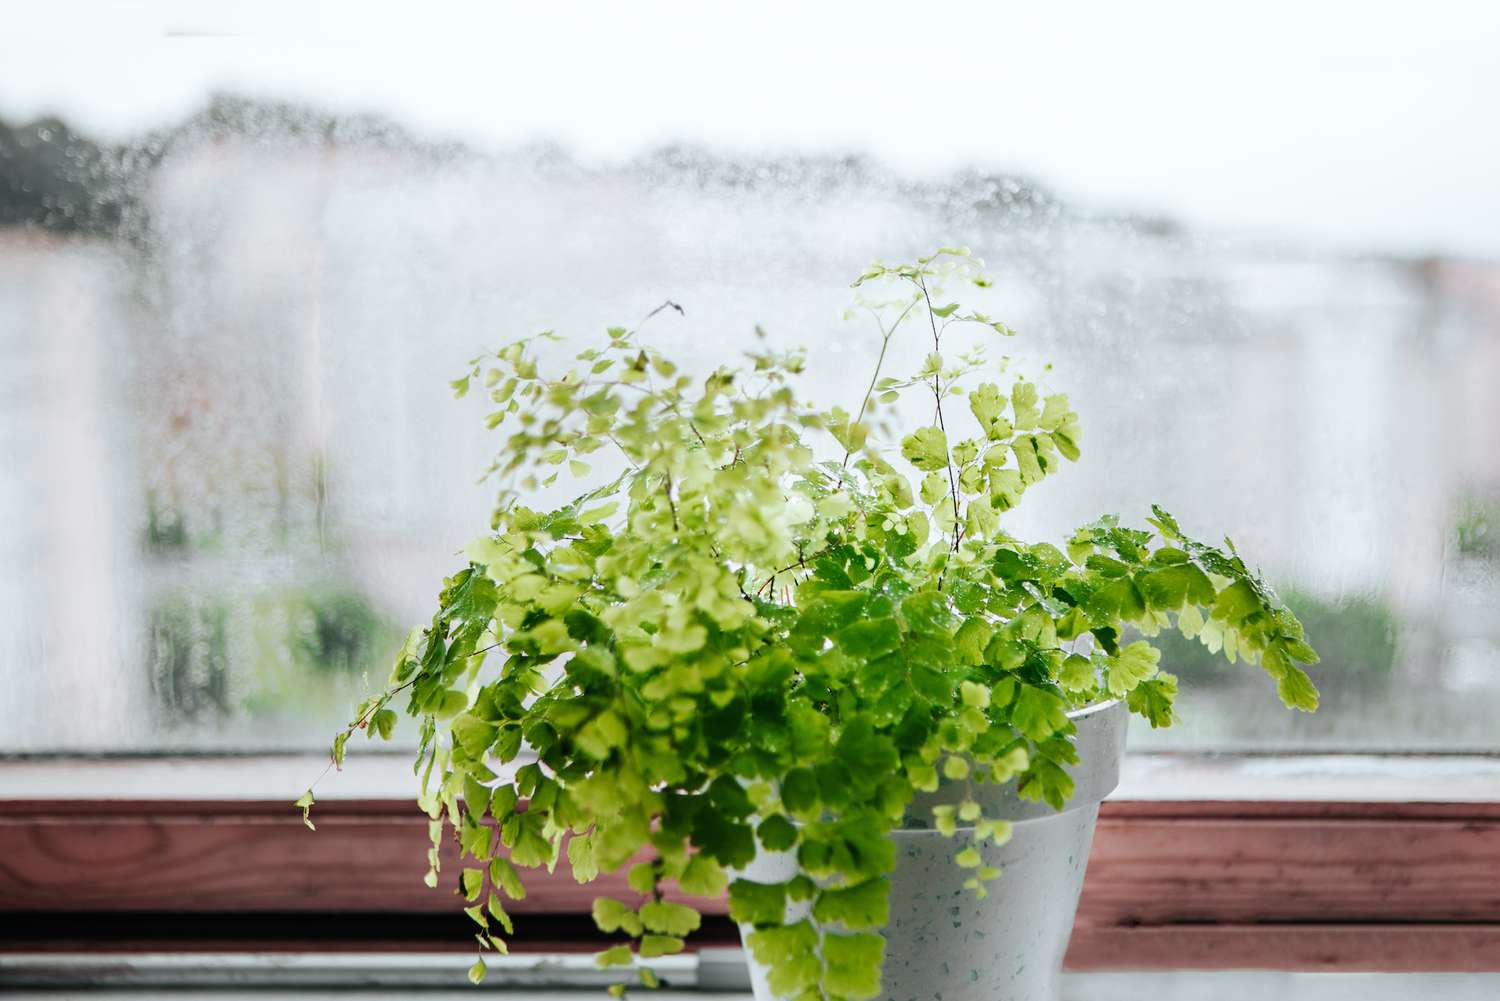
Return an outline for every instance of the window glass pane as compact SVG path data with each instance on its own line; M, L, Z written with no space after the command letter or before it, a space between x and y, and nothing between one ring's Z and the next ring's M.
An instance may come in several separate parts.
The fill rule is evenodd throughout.
M1036 489L1011 519L1017 534L1050 540L1106 511L1138 523L1159 502L1207 538L1229 532L1305 620L1325 662L1315 671L1325 706L1314 718L1284 712L1258 669L1226 665L1193 641L1167 637L1165 665L1183 678L1182 728L1136 733L1136 746L1231 749L1489 749L1500 693L1500 276L1495 264L1320 249L1102 211L1005 173L909 176L872 160L784 154L650 153L619 166L588 166L549 146L490 153L409 136L385 122L253 101L221 100L181 125L118 145L77 133L61 120L5 120L0 136L0 490L0 752L319 747L361 693L381 682L404 630L428 617L437 582L484 523L490 489L474 484L497 440L482 429L482 400L451 401L447 383L471 355L510 337L552 328L576 344L673 298L687 314L654 318L648 337L705 370L736 357L759 327L774 346L806 345L811 394L856 405L879 343L868 317L843 318L850 278L875 256L897 260L948 242L974 247L999 280L978 304L1021 332L993 350L1072 396L1084 426L1083 461ZM911 340L892 368L914 368L927 346Z

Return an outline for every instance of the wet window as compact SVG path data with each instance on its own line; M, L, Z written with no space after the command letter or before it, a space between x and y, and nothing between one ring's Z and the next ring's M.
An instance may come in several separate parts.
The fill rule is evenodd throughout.
M846 317L850 281L872 258L901 259L945 243L971 246L998 278L983 307L1021 333L991 350L1072 395L1084 426L1083 461L1038 488L1013 518L1017 531L1050 540L1105 511L1139 522L1159 502L1199 536L1230 534L1304 620L1319 650L1323 708L1314 718L1283 711L1256 673L1226 665L1193 640L1165 638L1165 664L1183 679L1182 728L1137 734L1138 746L1229 749L1481 749L1493 742L1500 679L1500 267L1475 258L1343 248L1119 211L1057 192L1044 176L983 169L907 171L878 156L664 146L601 165L554 145L486 145L380 116L326 113L309 104L222 96L166 125L123 135L0 108L0 737L0 752L319 748L361 694L383 680L401 635L430 616L431 594L486 515L489 489L475 484L491 449L477 401L453 401L447 383L484 347L542 329L588 338L672 298L687 314L654 320L649 337L706 369L735 359L759 327L772 344L808 348L808 391L829 402L857 402L880 339L866 317Z

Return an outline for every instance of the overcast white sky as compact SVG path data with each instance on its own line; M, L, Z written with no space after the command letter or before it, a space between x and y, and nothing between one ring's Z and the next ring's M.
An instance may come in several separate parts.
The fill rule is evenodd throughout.
M0 116L62 113L86 128L118 138L194 111L216 89L304 99L330 108L385 112L418 131L494 146L543 137L559 140L589 160L615 160L667 141L698 142L733 151L866 151L908 172L937 173L965 165L1021 171L1090 206L1165 212L1199 224L1310 238L1348 248L1500 256L1500 2L1157 2L735 3L530 3L339 0L10 0L0 25Z

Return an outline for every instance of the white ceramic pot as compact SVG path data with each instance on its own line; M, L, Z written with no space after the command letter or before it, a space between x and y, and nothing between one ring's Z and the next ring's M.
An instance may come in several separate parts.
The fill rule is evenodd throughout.
M896 867L891 876L890 921L884 933L887 940L882 997L888 1001L1057 1001L1061 963L1070 937L1101 800L1116 787L1126 739L1127 712L1124 703L1115 700L1073 712L1080 762L1071 768L1076 793L1062 812L1016 798L1009 787L974 787L987 817L1010 819L1014 825L1012 838L1003 846L985 845L985 863L1004 869L983 900L961 886L970 873L957 867L952 856L963 841L921 827L933 804L959 801L967 793L960 784L917 796L910 811L911 826L895 831ZM795 859L787 853L765 853L743 872L748 879L780 882L795 874ZM749 958L755 1001L779 1001L766 984L767 971ZM788 920L798 920L802 913L788 913Z

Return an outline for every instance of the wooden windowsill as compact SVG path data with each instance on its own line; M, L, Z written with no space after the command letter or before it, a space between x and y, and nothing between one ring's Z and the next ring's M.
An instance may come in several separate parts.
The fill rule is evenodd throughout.
M1068 960L1071 969L1252 969L1500 972L1500 763L1490 758L1344 756L1232 758L1140 754L1131 756L1122 788L1103 807ZM318 831L308 831L288 802L322 766L314 757L7 761L0 770L0 951L412 951L473 948L451 884L459 864L449 848L440 890L423 886L428 824L410 800L410 767L393 755L366 755L319 785ZM528 898L517 903L519 950L585 950L600 944L586 915L595 893L631 894L617 875L581 888L562 870L552 876L530 876ZM720 901L704 901L707 918L697 946L731 946L736 936Z

